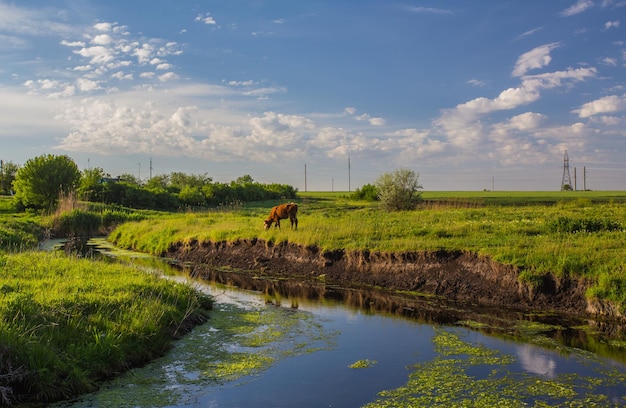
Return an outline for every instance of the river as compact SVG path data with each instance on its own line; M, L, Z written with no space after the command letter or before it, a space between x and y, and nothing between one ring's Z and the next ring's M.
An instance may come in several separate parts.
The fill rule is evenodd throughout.
M406 297L372 289L336 288L321 282L303 282L257 279L232 271L202 271L203 279L189 277L199 274L193 267L179 273L167 264L132 255L125 258L163 271L164 276L191 284L216 298L209 321L177 341L165 356L141 368L134 369L105 384L100 391L55 407L339 407L502 406L626 406L626 344L617 340L606 340L598 350L611 350L603 353L591 352L602 337L592 336L590 327L574 327L579 321L556 321L554 316L528 316L513 312L470 309L467 305L453 305L436 298Z

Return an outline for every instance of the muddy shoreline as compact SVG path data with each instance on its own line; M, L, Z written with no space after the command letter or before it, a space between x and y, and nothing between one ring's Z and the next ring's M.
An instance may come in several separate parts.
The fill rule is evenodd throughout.
M524 311L552 312L564 315L593 318L623 320L624 316L612 304L587 299L585 294L592 282L580 279L558 278L550 274L544 275L541 284L536 287L520 282L518 268L494 262L488 257L460 251L406 252L396 253L339 250L323 251L316 247L308 247L285 242L277 244L258 239L242 239L231 242L201 242L179 243L172 245L164 256L186 264L246 270L265 276L284 278L316 279L337 285L378 287L394 291L412 292L438 296L451 301L461 302L483 307L499 307Z

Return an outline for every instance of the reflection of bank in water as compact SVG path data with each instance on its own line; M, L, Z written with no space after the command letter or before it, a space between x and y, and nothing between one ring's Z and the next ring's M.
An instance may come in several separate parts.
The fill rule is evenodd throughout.
M623 340L626 336L626 327L612 322L586 320L552 314L534 314L500 308L479 307L467 303L451 302L433 295L407 294L363 286L350 288L328 284L318 279L278 279L261 275L256 272L216 268L206 265L181 265L170 259L156 257L151 255L117 248L102 237L87 240L75 239L49 240L43 245L49 249L61 249L80 256L112 258L125 261L171 276L180 275L181 270L185 275L209 283L262 293L266 303L295 308L305 305L312 308L317 304L340 303L361 311L404 317L426 324L460 325L491 335L546 345L553 347L552 343L591 351L599 355L626 362L625 346Z

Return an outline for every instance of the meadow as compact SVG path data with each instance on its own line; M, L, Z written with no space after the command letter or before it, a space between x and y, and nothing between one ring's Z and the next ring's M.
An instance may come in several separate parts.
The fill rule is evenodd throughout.
M490 257L494 261L521 268L520 280L537 285L544 274L551 273L559 277L568 276L588 278L595 283L587 295L612 301L626 309L626 234L626 193L620 192L430 192L423 195L424 201L416 211L382 212L376 202L355 201L347 193L300 193L298 217L300 221L298 231L291 231L287 220L281 229L262 230L262 222L273 203L254 203L236 211L172 214L158 219L122 224L108 238L120 246L158 255L164 254L172 243L200 241L230 241L255 238L276 243L287 242L329 250L339 249L380 251L385 252L459 250Z

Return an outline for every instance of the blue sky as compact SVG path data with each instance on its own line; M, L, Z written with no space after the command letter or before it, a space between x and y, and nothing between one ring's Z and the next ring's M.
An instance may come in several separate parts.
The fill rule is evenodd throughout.
M564 152L568 151L572 183L582 190L584 167L587 188L598 190L626 190L626 20L626 0L427 1L366 0L350 1L236 0L208 1L118 0L0 1L0 158L18 164L42 154L68 154L81 168L100 167L113 176L128 172L142 178L174 172L207 175L225 183L247 174L260 182L286 183L307 190L347 191L375 181L379 175L402 167L416 171L425 190L558 190L561 184Z

